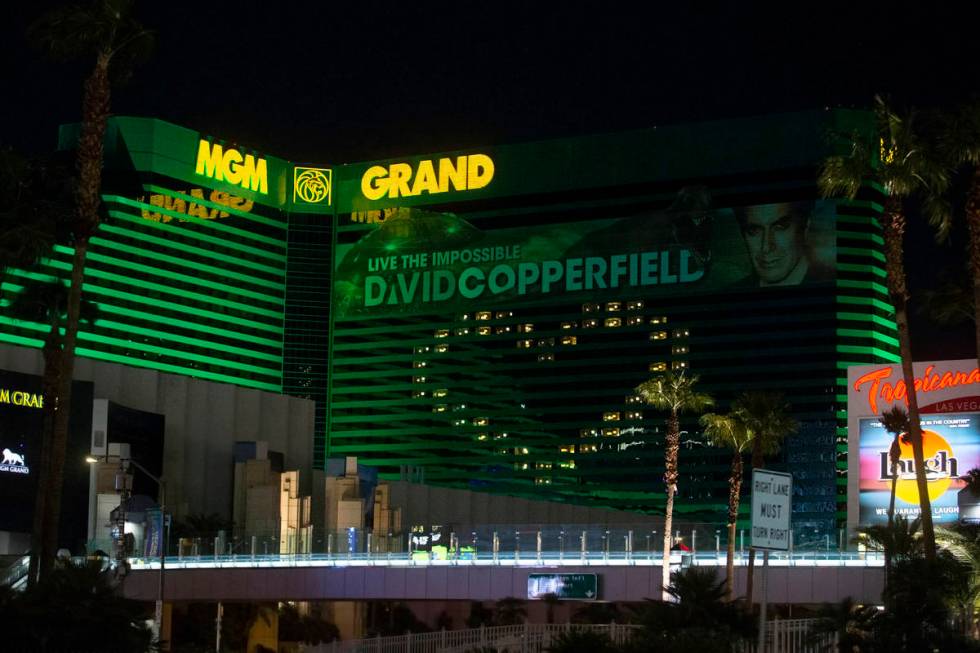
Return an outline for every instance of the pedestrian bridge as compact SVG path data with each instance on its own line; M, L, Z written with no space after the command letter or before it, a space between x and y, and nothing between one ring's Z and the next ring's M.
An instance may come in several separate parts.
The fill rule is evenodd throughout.
M518 552L478 555L461 558L430 560L399 554L320 554L169 557L164 560L163 595L166 602L322 600L435 600L494 601L508 596L527 597L530 573L595 574L598 579L598 601L637 601L661 596L661 558L656 554L603 554L572 555L558 551L542 551L523 555ZM767 575L767 595L770 602L800 604L834 602L849 596L861 603L879 602L884 580L883 561L878 553L828 552L771 553ZM123 587L126 596L151 602L159 597L161 576L159 559L132 559ZM674 552L671 558L671 568L692 565L716 568L720 577L725 576L725 554ZM744 594L748 555L736 554L736 595ZM756 599L760 593L762 555L756 558Z

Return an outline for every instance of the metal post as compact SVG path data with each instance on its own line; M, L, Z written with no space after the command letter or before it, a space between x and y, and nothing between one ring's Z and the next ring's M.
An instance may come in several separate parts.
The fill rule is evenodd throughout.
M220 538L215 536L213 545L214 555L215 560L217 560L219 556L220 550Z
M603 551L604 559L608 560L609 554L610 538L609 536L611 532L607 529L604 534Z
M220 653L221 649L221 629L223 610L223 606L221 602L218 601L216 615L216 631L215 652Z
M559 536L559 560L563 560L564 546L564 542L565 532L561 529Z
M632 561L633 547L633 530L629 530L626 537L627 551L627 559Z
M652 557L651 539L648 535L648 560L653 558ZM656 541L657 536L657 532L654 528L651 532L652 532L652 541Z
M520 558L520 531L516 529L515 534L515 545L514 558L515 562L518 562Z
M759 627L759 635L757 649L756 653L765 653L766 647L766 635L765 631L766 627L767 599L767 571L769 559L769 550L763 552L763 561L761 577L761 603Z
M692 528L692 544L691 551L692 549L692 554L696 555L697 549L697 545L696 540L697 530L694 528Z
M716 529L715 535L716 545L716 557L720 557L720 531Z
M492 548L493 560L496 564L499 560L499 536L496 530L495 532L494 530L492 538Z
M253 535L251 537L251 556L253 560L256 555L257 551L257 536Z
M739 537L740 541L740 558L744 556L744 529L740 529L739 533L740 533Z
M539 529L536 533L536 548L537 560L540 564L542 557L542 534Z
M367 558L370 559L372 552L372 533L368 532L366 536L366 548Z
M581 534L580 542L581 544L581 559L584 561L587 555L587 531L583 530Z
M159 560L160 566L159 573L158 594L155 609L155 618L157 629L158 644L164 642L163 633L164 603L164 578L165 552L167 543L166 532L166 513L165 509L166 491L166 485L162 477L159 481L160 501L159 499L160 519L160 527ZM169 641L161 645L161 650L169 650Z
M333 535L332 533L328 533L327 540L327 553L328 557L332 556L332 551Z

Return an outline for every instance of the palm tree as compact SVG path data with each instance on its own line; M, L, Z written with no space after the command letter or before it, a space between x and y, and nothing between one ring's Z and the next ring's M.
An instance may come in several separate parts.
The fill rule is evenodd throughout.
M65 325L59 362L45 372L49 385L58 388L55 395L45 399L56 407L51 437L41 436L50 442L46 485L37 489L46 496L37 502L44 506L42 521L32 534L32 555L29 583L48 571L53 563L60 509L74 363L74 354L81 314L83 277L89 241L101 222L101 183L104 138L110 108L111 78L119 80L127 78L134 63L148 54L153 42L152 34L141 26L132 16L133 0L95 0L87 6L65 6L47 13L29 28L29 38L57 59L94 58L94 65L84 85L81 127L76 156L77 182L75 189L75 209L70 231L73 256Z
M817 621L811 628L809 639L812 644L823 644L831 637L836 636L836 647L825 645L822 650L829 652L835 650L839 653L850 653L863 650L873 637L873 622L878 612L877 607L858 604L850 597L846 597L838 603L822 605L817 614Z
M909 434L912 443L927 558L935 558L935 538L924 461L922 437L915 387L908 316L908 293L904 265L904 233L906 228L905 199L919 192L940 197L949 185L946 170L923 144L913 126L913 115L901 116L878 95L875 99L876 143L872 146L866 137L856 135L849 139L849 154L828 157L820 170L818 184L824 196L854 199L865 184L870 182L883 188L886 195L881 220L885 246L886 278L890 299L894 307L902 368L910 420Z
M725 588L726 600L731 601L733 597L735 537L743 475L743 454L754 438L743 422L731 415L722 415L709 413L700 417L704 432L712 446L728 448L733 451L729 484L729 496L727 529L726 576Z
M899 405L895 404L892 408L882 413L881 422L887 432L894 436L889 451L889 456L891 479L890 500L887 515L889 529L893 525L895 502L898 477L898 470L901 457L901 444L903 434L907 437L909 420L907 412ZM885 572L886 584L891 569L890 551L885 548Z
M638 386L635 391L646 403L668 413L666 421L665 468L664 478L667 494L665 514L662 567L662 581L665 588L669 585L670 575L669 565L670 559L672 524L672 516L678 480L678 463L680 438L679 415L683 412L700 412L712 406L714 401L709 395L695 391L699 377L695 375L686 375L683 371L678 375L667 370L661 375L645 382ZM665 589L664 600L668 598Z
M731 412L745 427L752 435L752 448L751 463L752 469L761 469L764 465L765 456L777 453L784 438L798 429L797 422L790 415L791 409L781 393L747 392L742 394L733 402ZM754 572L755 550L750 547L746 587L747 605L752 606Z
M494 625L517 625L523 623L527 616L526 603L524 600L512 596L499 599L495 605Z
M970 102L961 104L950 111L936 112L932 115L940 155L950 168L962 170L969 179L964 211L968 234L969 267L972 279L972 317L975 323L975 337L977 349L978 365L980 365L980 320L975 319L980 315L980 100L975 99ZM938 231L938 239L945 240L952 222L946 218L945 211L932 212L931 218Z

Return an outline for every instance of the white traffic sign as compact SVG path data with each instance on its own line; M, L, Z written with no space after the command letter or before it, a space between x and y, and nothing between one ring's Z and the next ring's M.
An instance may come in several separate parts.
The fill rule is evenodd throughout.
M788 550L790 546L792 479L790 474L765 470L753 470L752 478L751 547L769 550Z

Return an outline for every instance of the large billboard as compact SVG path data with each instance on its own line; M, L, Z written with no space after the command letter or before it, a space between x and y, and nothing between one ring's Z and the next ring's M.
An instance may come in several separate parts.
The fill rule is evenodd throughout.
M917 401L920 408L928 489L934 521L941 524L958 521L957 492L965 486L961 479L969 470L980 467L980 384L980 373L975 359L914 363L914 381ZM880 424L880 415L896 405L907 408L907 394L900 363L854 366L848 368L848 526L886 523L892 488L892 478L889 453L895 438ZM920 514L918 489L915 480L912 447L905 434L899 434L900 455L895 490L895 513L912 518Z
M455 215L399 208L356 243L337 246L335 285L335 316L339 319L459 311L508 303L539 304L619 297L641 297L748 290L768 286L793 286L833 282L835 265L834 206L831 202L796 202L721 209L687 207L607 219L516 228L484 230Z

